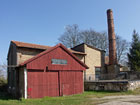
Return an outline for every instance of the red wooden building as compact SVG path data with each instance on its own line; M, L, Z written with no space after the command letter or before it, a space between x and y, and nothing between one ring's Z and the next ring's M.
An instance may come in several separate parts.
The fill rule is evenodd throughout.
M65 47L61 44L59 44L50 49L45 51L30 59L21 64L17 70L17 74L19 74L17 82L18 84L16 90L17 88L17 94L19 94L25 98L40 98L46 96L57 96L70 95L75 94L82 93L84 89L83 88L83 71L87 69L88 67L82 62Z

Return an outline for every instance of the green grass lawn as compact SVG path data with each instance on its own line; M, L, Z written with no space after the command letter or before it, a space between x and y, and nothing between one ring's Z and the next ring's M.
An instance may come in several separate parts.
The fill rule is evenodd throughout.
M14 99L10 99L10 97L3 95L3 97L0 93L0 105L89 105L93 104L93 102L92 98L100 98L106 96L122 95L140 95L140 89L136 89L135 91L121 92L109 92L105 91L107 92L99 91L101 92L97 91L87 91L82 94L74 95L70 96L56 97L46 97L39 99L25 99L27 100L23 99L19 100ZM95 105L96 105L96 103L94 104Z

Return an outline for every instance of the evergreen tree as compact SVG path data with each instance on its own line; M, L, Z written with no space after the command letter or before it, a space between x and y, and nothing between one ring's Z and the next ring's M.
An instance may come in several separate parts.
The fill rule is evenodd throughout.
M140 71L140 43L139 34L134 30L132 35L132 39L131 48L129 49L128 60L128 64L130 65L131 69L131 70L136 71Z

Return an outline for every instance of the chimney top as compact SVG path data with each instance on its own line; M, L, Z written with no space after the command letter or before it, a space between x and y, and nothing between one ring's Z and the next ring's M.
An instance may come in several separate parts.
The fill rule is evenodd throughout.
M107 12L108 14L108 12L112 12L112 9L108 9Z
M112 19L113 21L113 13L112 9L108 9L107 11L107 15L108 19Z

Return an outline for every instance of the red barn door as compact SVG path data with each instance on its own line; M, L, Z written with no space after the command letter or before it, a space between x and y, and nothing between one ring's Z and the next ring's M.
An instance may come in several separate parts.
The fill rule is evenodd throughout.
M60 95L63 95L61 96L66 95L70 95L80 93L84 92L83 91L83 72L81 71L60 71Z
M41 98L45 96L59 96L59 91L58 76L58 72L45 72L41 70L28 70L28 87L27 91L29 99L30 98Z

